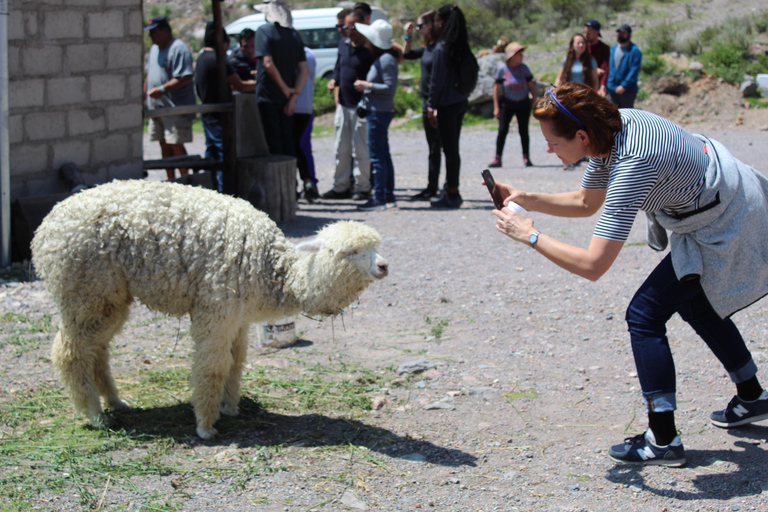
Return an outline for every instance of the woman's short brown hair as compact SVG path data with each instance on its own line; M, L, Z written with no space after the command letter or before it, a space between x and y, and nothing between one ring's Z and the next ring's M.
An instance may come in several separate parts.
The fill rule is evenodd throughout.
M538 100L533 110L533 117L539 121L553 121L553 131L558 136L570 140L574 138L578 130L584 130L588 134L592 150L599 154L608 154L612 146L614 134L622 129L622 121L618 108L609 100L601 96L587 85L575 82L568 82L544 95ZM549 96L551 92L563 107L582 123L581 125L559 109Z

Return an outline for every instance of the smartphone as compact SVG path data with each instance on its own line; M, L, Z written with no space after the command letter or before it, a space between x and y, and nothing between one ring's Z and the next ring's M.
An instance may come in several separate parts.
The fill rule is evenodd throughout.
M496 209L500 210L504 207L503 201L503 197L501 197L501 191L495 187L495 181L492 176L491 172L487 169L484 169L481 174L486 185L493 199L494 204Z

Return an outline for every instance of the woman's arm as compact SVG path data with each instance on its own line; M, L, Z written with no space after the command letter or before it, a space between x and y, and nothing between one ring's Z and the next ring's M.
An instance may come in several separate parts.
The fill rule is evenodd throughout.
M554 83L555 87L557 87L561 86L563 82L564 69L565 68L561 67L558 73L558 75Z
M575 191L556 193L533 193L525 192L509 185L497 181L495 185L501 189L501 196L505 197L504 204L513 201L526 209L560 217L588 217L594 215L602 206L606 196L606 189L589 189L581 188Z
M624 241L615 241L593 236L589 245L586 249L563 243L545 234L539 234L538 239L533 246L535 250L560 267L572 273L596 282L612 265L624 245ZM519 242L528 244L530 236L537 231L533 226L533 220L524 218L506 209L492 211L497 217L496 229L502 233Z

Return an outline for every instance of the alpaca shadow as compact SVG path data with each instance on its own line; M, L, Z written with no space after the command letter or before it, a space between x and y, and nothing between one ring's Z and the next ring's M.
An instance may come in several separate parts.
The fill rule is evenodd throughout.
M195 421L193 408L187 403L147 408L136 408L110 413L111 428L122 432L126 435L148 441L160 438L168 438L179 444L228 446L235 444L241 447L290 445L300 447L351 446L363 446L388 457L412 460L417 459L446 467L476 466L477 457L462 450L440 446L428 441L421 441L396 434L384 428L353 419L335 418L320 414L284 415L264 410L255 400L244 396L240 403L240 417L222 417L215 426L221 435L213 441L203 441L196 436L194 431Z
M768 427L751 425L737 430L729 430L730 435L744 439L736 441L732 450L686 450L687 466L673 471L684 471L699 468L712 470L696 475L691 481L697 490L693 492L666 488L659 488L649 485L643 474L643 467L618 464L607 472L606 479L611 482L642 487L643 491L669 498L685 501L693 501L705 499L725 501L734 498L760 495L763 491L762 485L768 478L768 469L764 463L768 454L762 447L768 437ZM720 466L721 461L737 466L733 471L724 471L725 466ZM675 479L672 472L667 481Z

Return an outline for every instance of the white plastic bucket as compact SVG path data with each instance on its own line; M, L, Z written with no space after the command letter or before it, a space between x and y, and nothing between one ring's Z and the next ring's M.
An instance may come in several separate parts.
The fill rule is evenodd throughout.
M764 94L768 94L768 74L758 74L756 77L756 82L759 88L761 88Z
M296 333L295 322L293 318L283 318L271 322L260 324L258 330L258 337L263 347L277 348L281 348L293 345L297 342L297 337Z

